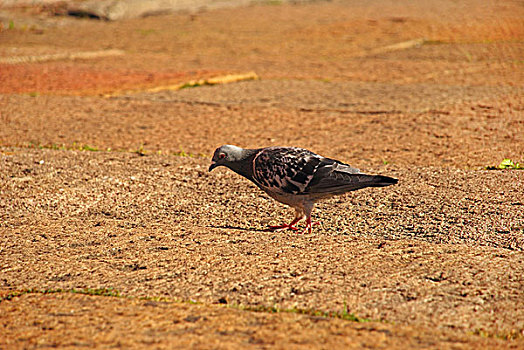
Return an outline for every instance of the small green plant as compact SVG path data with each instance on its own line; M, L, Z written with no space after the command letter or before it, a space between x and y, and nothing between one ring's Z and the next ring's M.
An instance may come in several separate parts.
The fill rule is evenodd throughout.
M79 149L83 151L88 151L95 152L99 151L96 147L92 147L88 145L82 145Z
M186 152L182 150L178 152L174 152L173 154L174 156L185 157L190 157L192 158L196 156L196 155L190 152Z
M346 320L357 322L367 322L372 320L357 317L355 314L350 313L348 308L346 300L344 300L344 307L342 313L340 314L340 318Z
M505 169L520 170L524 170L524 164L521 164L517 162L515 162L510 159L505 159L497 166L489 166L485 169L490 170L498 170Z
M141 156L145 156L146 155L146 151L143 144L140 144L139 148L133 152Z
M8 24L8 28L9 30L13 30L15 26L14 25L14 21L12 20L10 20Z
M516 163L509 159L505 159L499 164L499 168L504 169L524 169L524 165L520 165L518 162Z
M198 157L202 158L208 158L211 156L201 153L197 153L187 152L183 150L179 150L181 151L170 153L174 156L183 157L198 158Z

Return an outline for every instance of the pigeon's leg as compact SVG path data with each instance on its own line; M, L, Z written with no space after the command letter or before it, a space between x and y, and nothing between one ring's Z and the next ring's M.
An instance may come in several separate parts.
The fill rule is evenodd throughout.
M304 230L299 233L303 234L307 233L306 232L310 234L312 233L312 228L311 217L307 217L306 222L306 226Z
M294 220L288 224L284 224L280 225L272 226L269 227L269 230L273 231L280 230L288 229L296 231L300 230L296 227L294 225L301 220L304 216L303 212L296 209L296 212Z
M306 203L305 208L304 206L304 211L306 215L306 226L304 230L299 233L303 234L307 233L306 232L310 234L312 233L312 225L317 225L320 223L318 222L311 223L311 213L313 209L314 205L314 203Z
M315 225L320 225L320 222L311 222L311 217L308 217L306 220L306 227L302 232L301 230L300 234L305 234L306 232L310 234L312 233L312 226Z

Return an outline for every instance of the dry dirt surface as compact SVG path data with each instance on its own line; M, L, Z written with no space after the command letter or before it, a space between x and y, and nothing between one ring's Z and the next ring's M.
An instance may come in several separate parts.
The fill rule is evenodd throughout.
M226 349L245 348L524 349L524 170L486 170L507 158L524 164L524 8L519 1L382 1L339 1L284 4L272 1L264 5L147 17L112 22L65 17L60 4L0 8L0 285L0 348L181 348ZM400 184L383 189L367 189L321 202L312 214L321 224L310 234L265 231L268 225L290 220L292 212L225 168L207 172L213 150L223 144L257 147L275 145L300 146L348 163L367 172L397 177ZM254 71L261 79L209 86L193 82L194 88L174 89L191 81Z

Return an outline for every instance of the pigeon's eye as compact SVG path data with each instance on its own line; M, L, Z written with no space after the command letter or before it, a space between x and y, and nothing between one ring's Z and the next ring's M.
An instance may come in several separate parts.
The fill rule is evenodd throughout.
M220 153L219 155L219 159L223 159L227 156L223 153Z

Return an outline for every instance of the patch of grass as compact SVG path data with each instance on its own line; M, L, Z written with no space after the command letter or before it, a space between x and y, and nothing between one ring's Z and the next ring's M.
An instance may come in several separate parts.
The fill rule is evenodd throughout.
M202 81L194 81L185 83L179 86L179 90L188 88L192 88L204 86L209 85L213 85L208 82L204 80L205 81L200 80Z
M8 27L9 30L13 30L15 27L14 22L13 20L9 20Z
M46 148L54 150L63 150L65 149L65 145L60 145L52 143L52 144L46 147ZM45 148L42 146L40 147L38 148Z
M96 152L100 151L98 148L94 147L84 144L77 144L75 141L71 146L67 146L64 144L57 144L53 143L49 144L42 144L37 141L33 140L29 142L29 147L32 148L44 149L57 150L74 150L85 151Z
M9 293L4 296L0 296L0 303L4 301L8 301L20 296L31 293L31 290L24 290L22 291L14 291Z
M182 151L177 152L173 152L174 157L175 156L184 157L189 157L193 158L197 156L197 155L190 152L186 152L182 150Z
M96 289L90 288L86 288L84 289L73 289L66 291L71 293L98 296L122 297L125 297L121 295L119 291L110 288Z
M501 170L505 169L516 170L524 170L524 164L521 164L517 162L515 162L510 159L505 159L497 166L489 166L485 168L488 170Z
M98 148L90 146L86 144L78 144L77 142L73 142L73 144L71 148L69 148L64 146L60 149L65 150L76 150L83 151L98 152L99 150ZM50 147L45 147L48 148Z
M17 291L14 291L0 298L0 302L12 300L14 298L22 296L28 294L46 294L67 293L80 294L98 296L123 297L117 290L111 289L102 289L87 288L83 289L29 289Z
M352 313L349 312L348 306L346 301L344 301L344 308L341 314L340 313L340 318L345 320L349 320L355 322L370 322L373 320L365 318L361 318Z
M189 153L187 153L184 151L180 151L178 152L174 152L173 154L174 156L185 157L193 157L193 154Z
M373 320L359 317L352 313L348 312L346 303L344 303L344 309L342 312L338 312L334 311L330 312L320 310L308 309L293 308L289 309L282 309L276 306L271 307L267 306L247 306L233 305L227 306L234 308L246 311L256 312L273 313L292 313L311 316L315 317L332 318L336 318L345 320L353 322L373 322Z
M180 151L170 153L174 156L181 157L200 158L208 158L211 156L201 153L195 154L197 153L186 152L183 150Z
M96 296L112 297L143 300L152 301L184 304L206 305L194 300L180 300L164 297L140 297L136 298L132 296L127 296L123 295L117 290L109 288L84 288L82 289L30 289L14 291L0 298L0 303L4 301L8 301L26 294L49 294L66 293L87 295ZM354 314L349 312L347 306L346 302L344 302L344 308L342 312L329 312L320 310L295 308L287 309L283 309L276 306L246 306L234 304L228 304L223 306L225 307L244 311L268 313L292 313L314 317L331 318L336 318L353 322L373 322L374 320L359 317Z
M82 145L79 149L79 150L84 151L97 152L100 150L95 147L92 147L88 145Z
M39 95L39 93L37 92L30 92L27 94L31 97L38 97Z

